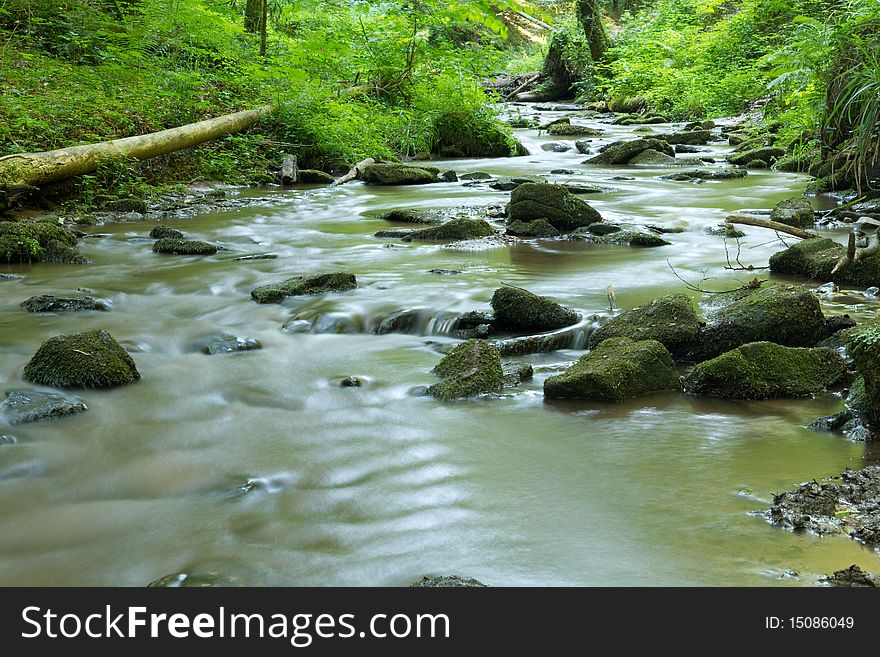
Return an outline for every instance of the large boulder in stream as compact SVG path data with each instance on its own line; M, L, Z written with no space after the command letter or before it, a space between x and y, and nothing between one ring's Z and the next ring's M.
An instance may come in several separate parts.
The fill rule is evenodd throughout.
M570 232L578 228L602 221L602 216L595 209L567 190L564 186L544 183L524 183L513 190L508 210L509 223L520 221L527 223L539 219L544 219L561 232Z
M427 167L399 164L371 164L364 167L360 173L360 177L368 185L412 185L439 182L440 170L434 167Z
M813 208L809 200L803 197L791 197L780 202L772 209L770 216L770 220L787 225L802 228L810 228L815 224Z
M495 327L500 330L532 333L550 331L576 324L581 318L575 310L566 308L546 297L539 296L521 288L506 286L496 290L490 303L495 314Z
M599 154L585 161L585 163L592 164L618 165L628 163L639 154L650 149L674 157L676 151L664 140L652 138L644 138L635 140L614 142L602 148Z
M253 290L250 296L258 303L279 303L289 296L314 295L351 290L357 287L356 277L352 274L343 272L336 272L306 276L300 276L288 279L279 283L262 286Z
M629 398L652 392L675 389L679 386L679 376L670 353L661 343L653 340L634 341L627 338L613 338L603 342L584 356L562 374L549 377L544 384L544 397L559 399L584 399L615 402L621 402Z
M505 234L521 237L544 238L550 238L559 236L560 232L548 222L544 219L539 219L528 222L516 220L507 225Z
M131 383L139 379L140 375L132 358L118 342L106 331L98 329L76 334L56 336L43 343L24 369L24 378L37 384L61 388L107 388Z
M865 324L848 332L846 343L848 355L853 358L856 369L864 378L864 405L868 418L875 430L880 429L880 320L875 320L871 323Z
M867 257L832 274L835 265L846 252L846 247L829 238L814 238L798 242L784 251L778 252L770 258L770 272L800 276L820 281L832 281L836 283L863 287L880 286L880 253Z
M500 391L504 382L504 375L498 350L484 340L471 339L457 346L444 357L432 371L444 380L428 388L428 394L443 400L447 400L470 397L484 393Z
M807 396L840 382L846 374L846 366L840 354L828 348L800 348L786 347L770 342L752 342L695 366L685 379L685 390L693 394L715 397L742 399L757 399Z
M689 355L690 360L700 361L709 359L747 343L765 341L793 347L806 347L814 345L826 336L825 318L816 297L810 290L792 286L774 285L766 288L751 291L729 303L713 314L708 323L700 332L698 343Z
M676 358L684 358L691 350L699 334L702 323L695 310L690 298L683 294L676 294L658 298L643 306L634 308L608 320L590 334L587 347L592 348L609 339L625 337L635 341L648 340L655 340L663 344Z

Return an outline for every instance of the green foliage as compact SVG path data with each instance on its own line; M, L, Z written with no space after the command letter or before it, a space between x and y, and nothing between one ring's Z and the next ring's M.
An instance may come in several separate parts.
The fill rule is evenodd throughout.
M242 13L245 3L202 0L116 2L111 0L0 0L0 74L5 88L0 100L0 154L39 151L151 132L266 103L276 104L277 112L247 133L231 136L182 152L142 163L110 161L76 183L78 197L90 205L115 196L144 196L155 183L170 180L214 179L231 183L270 182L269 166L279 164L285 153L296 153L301 165L325 170L342 169L365 157L428 156L453 143L463 154L509 154L514 143L489 106L479 81L498 68L505 31L493 8L518 9L523 5L512 1L465 0L448 3L437 0L394 3L371 0L273 0L270 5L267 55L260 57L258 37L244 32Z

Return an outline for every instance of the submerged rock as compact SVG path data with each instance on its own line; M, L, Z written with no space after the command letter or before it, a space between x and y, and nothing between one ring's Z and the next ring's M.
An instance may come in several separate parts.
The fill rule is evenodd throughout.
M530 363L519 361L515 361L502 364L503 377L505 386L515 386L532 379L533 375L533 368Z
M336 272L307 276L300 276L288 279L279 283L266 285L255 289L251 292L251 296L257 303L279 303L288 296L313 295L351 290L357 287L356 277L352 274L343 272Z
M753 342L739 347L711 360L699 364L685 377L685 389L693 394L715 397L742 399L757 399L806 396L840 382L846 374L846 366L841 356L836 352L826 348L798 348L786 347L770 342Z
M503 385L503 373L498 350L483 340L471 339L457 346L444 357L432 371L444 380L440 383L428 387L428 394L442 400L448 400L469 397L485 393L499 391Z
M601 215L585 202L569 192L564 186L544 183L526 183L518 187L512 192L508 212L509 223L520 221L527 223L539 219L544 219L561 232L569 232L576 229L602 220Z
M457 218L438 226L410 232L403 236L403 241L459 241L491 236L495 234L495 230L485 220L474 220Z
M556 237L560 235L559 231L544 219L539 219L528 222L518 221L514 221L508 224L505 232L509 235L524 237L545 238Z
M32 297L21 303L21 307L28 312L34 313L51 312L68 312L90 310L105 311L109 311L110 307L107 303L95 299L89 296L78 298L57 297L50 295L41 295Z
M784 200L777 204L771 212L769 219L779 223L801 228L811 228L814 224L814 212L811 204L809 200L803 197L793 197Z
M421 588L446 588L469 587L488 587L474 578L463 577L456 575L450 576L425 576L420 580L411 584L410 587Z
M211 255L215 254L220 250L217 246L203 241L171 238L162 238L155 242L152 249L154 253L159 253L179 255Z
M629 161L628 165L666 166L698 166L703 163L697 158L676 158L652 149L648 149L643 151Z
M211 355L221 353L231 353L245 351L262 349L263 345L259 340L251 338L242 338L230 335L224 335L211 339L201 347L200 351L205 354Z
M846 252L846 247L829 238L813 238L801 241L785 250L772 255L770 259L770 268L771 272L801 276L822 281L834 281L835 283L865 287L880 285L880 254L869 256L832 274L835 265Z
M14 425L35 422L77 414L85 412L88 408L84 401L75 396L58 393L27 390L6 392L6 398L0 405L0 418L4 418L9 424Z
M864 407L869 420L874 428L880 427L880 319L850 330L846 339L847 353L853 359L856 369L864 379Z
M523 177L501 178L490 183L489 187L498 191L512 191L523 185L528 183L545 184L545 181L535 176L531 176L527 177Z
M412 185L439 182L440 170L436 168L399 164L371 164L364 167L359 175L366 184L375 185Z
M24 369L24 378L34 383L61 388L103 388L129 384L139 379L140 375L132 358L125 350L106 330L92 330L82 333L52 337L43 343Z
M589 348L593 348L608 339L625 337L634 341L655 340L661 343L677 358L684 358L689 352L698 336L702 324L689 297L683 294L675 294L655 299L646 305L634 308L608 320L591 334L588 341Z
M495 314L495 325L500 330L534 332L550 331L566 327L577 323L581 316L575 311L564 307L548 298L536 295L524 289L508 286L496 290L490 303Z
M149 237L157 239L185 239L185 234L176 229L163 225L157 225L150 230Z
M618 402L647 393L678 388L679 376L670 354L662 344L654 340L633 341L627 338L612 338L601 343L562 374L549 377L544 384L544 394L546 398L567 399L585 399Z
M380 214L379 218L386 221L394 223L419 224L438 224L440 220L436 214L426 210L400 209L396 209Z
M717 311L700 333L699 341L688 358L698 361L712 358L746 343L768 341L787 346L804 347L813 346L825 336L825 319L816 297L810 290L782 285L775 285L752 291Z

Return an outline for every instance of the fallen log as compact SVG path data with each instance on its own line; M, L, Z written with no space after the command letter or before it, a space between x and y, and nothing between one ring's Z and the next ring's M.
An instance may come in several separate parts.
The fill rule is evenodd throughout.
M250 127L271 110L269 105L252 110L247 110L153 133L43 152L15 154L0 157L0 185L12 186L17 185L38 186L95 171L100 161L114 157L128 157L138 159L148 159L200 144L225 135L242 131Z
M777 222L744 215L730 215L725 219L725 223L745 225L764 228L796 237L802 239L808 239L818 237L816 233Z
M368 165L376 163L373 158L366 158L356 164L345 174L332 183L332 185L340 185L355 179L359 176L361 170Z

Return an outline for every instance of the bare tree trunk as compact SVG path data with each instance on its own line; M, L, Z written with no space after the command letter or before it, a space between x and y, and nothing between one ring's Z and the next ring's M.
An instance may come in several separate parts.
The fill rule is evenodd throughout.
M577 0L576 13L577 19L582 28L587 39L593 61L597 62L601 60L608 46L608 42L598 5L597 0Z
M207 120L149 134L43 152L17 154L0 157L0 185L26 185L37 186L92 172L101 160L118 156L146 159L194 146L221 136L246 130L272 109L269 105L257 109L241 111Z
M795 237L803 239L808 239L818 237L816 233L773 221L765 220L749 216L741 215L731 215L726 218L725 222L731 224L738 224L766 228Z

